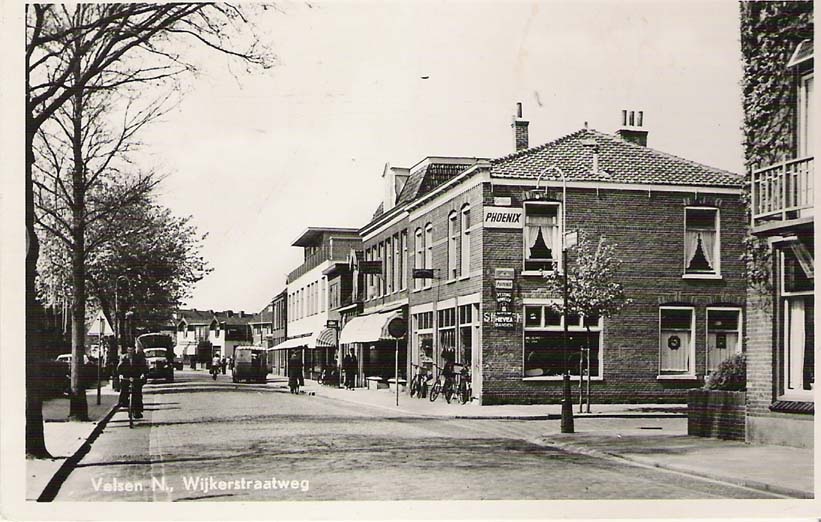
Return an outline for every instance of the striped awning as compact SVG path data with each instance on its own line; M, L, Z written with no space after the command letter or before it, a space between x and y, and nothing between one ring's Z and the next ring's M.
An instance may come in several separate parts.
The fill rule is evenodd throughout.
M335 330L327 328L322 330L317 337L315 346L318 348L327 347L335 347L337 339L336 338L337 335Z

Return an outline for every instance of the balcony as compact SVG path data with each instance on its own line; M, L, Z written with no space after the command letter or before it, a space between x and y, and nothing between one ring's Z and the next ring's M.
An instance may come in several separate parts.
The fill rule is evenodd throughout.
M792 225L812 221L814 210L814 166L812 156L783 162L752 171L751 199L752 232L757 233Z
M351 249L358 248L362 244L356 240L349 241L335 240L332 246L324 246L315 251L314 253L306 258L303 264L289 273L287 279L287 284L292 282L306 273L326 261L334 261L343 262L347 260L350 253Z

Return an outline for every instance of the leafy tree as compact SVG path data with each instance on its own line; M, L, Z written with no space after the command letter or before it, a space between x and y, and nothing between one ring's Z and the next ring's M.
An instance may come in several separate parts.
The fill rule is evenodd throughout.
M143 85L166 81L194 70L175 49L184 49L186 40L214 49L240 61L247 66L269 67L272 63L271 54L257 41L254 29L243 31L251 24L243 9L229 4L171 3L165 4L26 4L25 87L26 99L25 154L25 219L27 238L26 275L26 454L35 457L49 457L43 435L41 392L37 386L45 325L44 314L36 293L36 275L40 244L35 232L35 200L34 165L41 160L34 146L40 128L71 100L81 100L83 93L114 89L127 85ZM75 154L73 165L79 178L82 158ZM75 242L82 237L75 227Z
M573 256L568 260L567 280L568 294L566 310L563 300L548 305L554 312L566 315L581 315L587 318L609 318L618 313L632 301L625 295L623 285L617 280L621 262L616 253L616 245L609 243L603 235L596 242L584 231L579 231L578 243L567 252ZM555 295L563 295L565 280L564 276L558 270L545 274L548 290ZM589 340L590 322L585 320Z

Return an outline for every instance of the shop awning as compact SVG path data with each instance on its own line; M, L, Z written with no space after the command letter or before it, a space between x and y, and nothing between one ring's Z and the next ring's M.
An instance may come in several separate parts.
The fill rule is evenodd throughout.
M320 348L327 347L336 347L336 333L334 329L326 328L320 332L316 339L316 347Z
M346 324L340 333L339 344L375 342L381 340L390 340L394 339L387 330L388 323L394 318L401 317L401 311L394 311L392 312L371 314L353 318Z
M183 344L177 344L174 348L175 354L180 355L189 355L187 356L197 355L197 343L188 342Z
M313 333L309 335L301 337L289 339L270 349L274 350L301 348L305 348L312 349L316 347L317 334Z

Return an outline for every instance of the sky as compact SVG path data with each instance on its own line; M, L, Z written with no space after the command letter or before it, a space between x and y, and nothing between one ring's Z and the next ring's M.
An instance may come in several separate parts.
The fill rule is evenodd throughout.
M738 4L733 1L539 1L309 2L282 3L255 21L277 56L277 65L268 71L244 74L210 51L194 48L192 57L201 72L188 86L179 105L141 136L148 159L169 173L161 188L160 200L180 215L190 215L200 231L209 233L202 250L214 271L198 283L186 305L202 309L259 311L284 287L286 274L302 262L302 248L289 246L309 226L362 227L380 202L384 164L409 167L430 154L495 158L514 152L511 124L516 102L522 102L533 147L584 127L612 133L618 129L622 109L644 111L649 146L709 165L740 173L743 165Z

